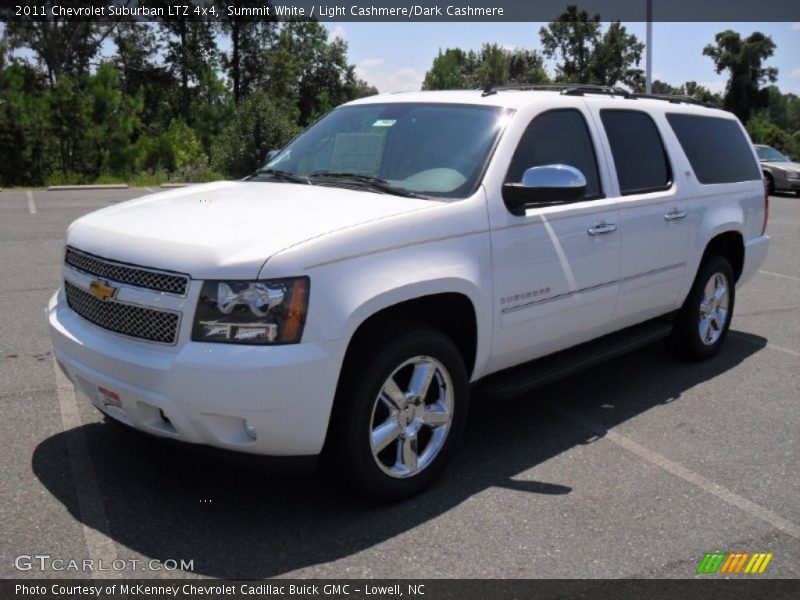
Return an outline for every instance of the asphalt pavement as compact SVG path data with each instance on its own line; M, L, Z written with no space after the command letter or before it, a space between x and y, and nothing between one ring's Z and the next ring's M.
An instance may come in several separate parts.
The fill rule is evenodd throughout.
M532 396L498 403L475 399L461 450L439 485L418 497L395 505L379 505L356 498L319 475L277 473L257 460L234 460L155 440L106 422L54 368L45 320L45 304L58 286L67 224L89 211L151 192L151 189L88 191L0 191L0 471L0 577L166 576L251 578L270 577L513 578L692 577L706 552L768 552L774 555L762 577L800 577L800 207L800 197L786 195L772 197L770 256L760 273L738 293L732 332L719 356L704 363L681 363L658 343L537 391ZM110 572L71 570L68 561L101 560L124 567ZM141 571L153 560L191 562L191 568ZM51 559L16 558L45 555Z

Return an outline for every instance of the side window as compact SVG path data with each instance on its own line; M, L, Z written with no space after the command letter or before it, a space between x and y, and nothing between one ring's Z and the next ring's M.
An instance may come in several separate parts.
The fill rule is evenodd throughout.
M584 117L579 111L572 109L546 111L534 118L528 126L521 139L513 157L506 178L507 183L521 182L524 171L532 167L554 164L564 164L580 169L587 181L586 191L583 199L594 199L602 197L595 152Z
M672 179L670 165L658 129L650 116L640 111L608 109L600 111L601 117L610 146L622 195L652 192L669 188Z
M731 119L685 114L668 114L667 119L687 157L698 180L702 184L728 183L761 179L761 172L753 156L752 150L737 121Z

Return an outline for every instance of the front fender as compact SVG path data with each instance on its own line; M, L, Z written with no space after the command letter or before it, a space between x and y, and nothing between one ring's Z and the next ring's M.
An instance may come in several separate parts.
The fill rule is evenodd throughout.
M477 233L467 236L418 245L350 260L314 270L312 277L312 289L307 334L309 340L351 339L359 326L376 313L402 302L436 294L455 293L465 296L474 308L477 325L477 347L474 374L482 373L491 349L492 308L489 239L488 233Z
M311 284L308 315L302 341L349 340L364 321L379 311L402 302L434 294L455 293L464 295L473 304L477 323L477 350L473 375L482 375L492 345L492 283L490 238L484 191L480 188L472 197L460 201L437 203L427 210L411 212L343 231L334 232L281 252L267 261L260 275L265 278L307 274Z
M386 290L375 297L366 298L364 302L355 308L344 325L343 330L347 338L352 337L355 332L367 319L381 311L404 302L428 296L449 293L458 293L468 298L475 311L477 321L478 308L482 303L479 288L471 281L451 277L417 282Z

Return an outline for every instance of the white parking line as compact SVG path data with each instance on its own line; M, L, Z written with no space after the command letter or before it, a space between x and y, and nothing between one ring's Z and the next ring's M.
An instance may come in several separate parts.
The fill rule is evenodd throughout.
M89 558L94 560L96 566L100 561L109 566L118 557L115 543L110 538L110 528L83 430L74 388L59 368L54 357L53 362L56 386L56 390L71 469L78 502L79 518L82 523L83 534ZM113 571L94 569L91 578L113 578Z
M760 270L759 272L765 274L778 277L787 279L800 282L800 277L797 277L778 273L764 270Z
M800 352L791 349L776 345L777 344L768 343L766 347L774 350L788 354L795 357L800 357Z
M145 187L144 189L150 193L155 193L153 189L149 187Z
M685 467L641 445L627 437L612 430L608 430L600 424L568 410L561 406L551 405L554 411L563 417L578 423L591 431L596 435L638 456L648 462L695 486L709 494L713 495L755 517L760 519L780 531L800 540L800 527L759 504L753 502Z
M800 352L787 348L768 342L766 345L767 348L787 354L796 357L800 357ZM752 339L746 334L736 331L731 331L730 334L736 338L745 341L755 344L759 344L760 343Z
M34 200L33 192L30 190L28 190L27 193L28 206L30 214L36 214L37 212L36 206Z

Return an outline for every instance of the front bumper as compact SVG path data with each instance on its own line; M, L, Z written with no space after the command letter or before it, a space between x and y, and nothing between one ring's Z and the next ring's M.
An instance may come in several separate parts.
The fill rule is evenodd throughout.
M306 456L319 454L324 442L340 368L346 347L345 340L266 347L186 342L172 348L124 338L94 326L73 312L65 302L62 290L51 298L48 308L49 330L57 362L72 383L102 412L139 430L162 437L236 451L275 456Z
M776 192L777 191L796 191L800 190L800 178L790 178L784 175L777 173L772 174Z
M800 191L800 179L786 179L786 183L787 183L786 189L788 189L792 191Z

